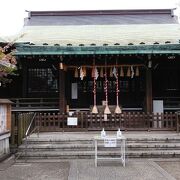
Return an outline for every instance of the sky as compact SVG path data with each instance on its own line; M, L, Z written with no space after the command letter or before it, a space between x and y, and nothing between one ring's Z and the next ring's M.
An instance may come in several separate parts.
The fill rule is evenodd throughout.
M91 10L114 9L139 9L162 8L172 8L177 7L177 4L180 4L180 0L8 0L0 0L0 6L1 4L0 13L0 22L1 20L0 27L0 37L7 36L9 36L17 34L22 30L23 26L24 19L27 15L28 14L24 11L27 10L81 10Z

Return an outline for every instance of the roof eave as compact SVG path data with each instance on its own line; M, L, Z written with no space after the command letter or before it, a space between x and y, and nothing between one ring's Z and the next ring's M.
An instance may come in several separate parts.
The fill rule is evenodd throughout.
M56 55L83 54L176 54L180 55L180 44L176 44L158 45L149 45L129 46L86 46L82 47L76 46L71 47L65 46L57 46L59 47L53 46L43 46L29 45L25 45L19 44L19 46L17 46L17 51L15 54L16 56L27 55Z

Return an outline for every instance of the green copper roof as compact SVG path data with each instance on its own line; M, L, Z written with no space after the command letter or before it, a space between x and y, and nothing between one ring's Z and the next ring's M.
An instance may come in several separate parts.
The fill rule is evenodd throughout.
M90 46L90 44L96 44L96 46L101 46L104 44L113 45L117 43L123 46L125 46L129 44L138 45L141 43L145 43L147 45L151 45L157 42L160 44L164 44L169 41L173 44L179 43L180 37L180 24L137 24L139 25L132 24L129 25L83 25L51 26L25 26L22 32L22 37L16 41L17 43L30 42L36 45L43 45L43 43L51 46L55 44L59 44L61 46L67 46L67 44L72 44L72 46L79 46L81 43L85 46Z
M42 46L23 44L17 44L16 48L17 50L16 55L59 55L78 54L180 54L180 44L173 44L157 45L159 44L151 45L137 45L121 46L117 45L111 46L82 46L84 47L78 46L48 46L46 45Z

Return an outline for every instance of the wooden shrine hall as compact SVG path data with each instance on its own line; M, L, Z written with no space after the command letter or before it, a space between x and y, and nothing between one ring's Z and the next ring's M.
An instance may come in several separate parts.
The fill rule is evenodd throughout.
M92 118L88 115L91 120L98 116L101 119L104 114L111 116L126 117L126 113L130 113L133 117L137 117L133 114L139 113L138 118L144 113L142 118L144 123L147 119L145 115L150 114L153 120L153 113L163 113L165 120L171 120L170 125L171 129L174 129L176 125L176 111L180 110L180 25L179 25L173 9L144 9L140 10L121 10L67 11L29 11L29 15L24 22L24 26L19 38L15 42L19 76L13 78L13 82L5 87L0 87L0 92L4 97L9 98L15 102L14 107L14 111L33 110L44 112L50 111L64 113L71 111L88 113L94 117ZM82 113L80 116L81 121L85 115ZM170 122L166 122L166 129ZM85 126L83 121L80 126ZM133 119L128 115L128 119Z

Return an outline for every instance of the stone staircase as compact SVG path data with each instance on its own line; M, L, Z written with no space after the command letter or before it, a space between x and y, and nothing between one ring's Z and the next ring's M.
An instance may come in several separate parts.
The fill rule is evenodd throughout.
M25 152L25 143L19 146L17 156L20 154L19 159L26 159L24 158L31 159L94 159L94 142L92 136L87 136L82 134L82 136L76 136L76 133L70 135L72 136L66 136L66 134L60 135L58 136L57 134L48 136L41 136L41 134L39 139L34 135L28 138L28 142L27 155ZM169 136L165 134L164 136L160 135L152 136L136 136L125 134L126 138L126 158L180 158L180 136L175 136L171 135ZM104 148L103 141L98 145L98 156L116 157L120 154L120 150L119 146L116 148Z

